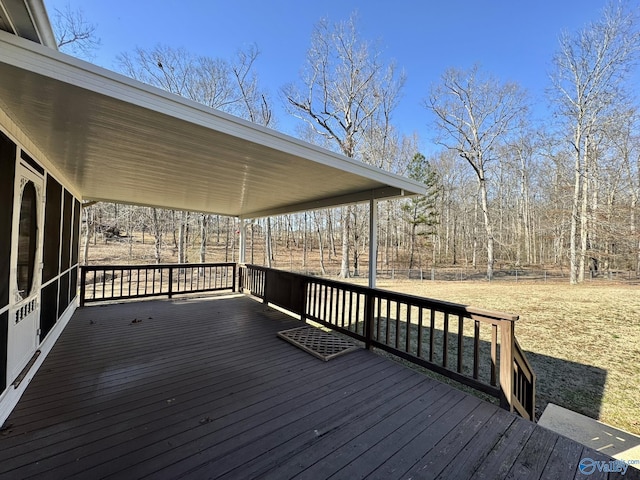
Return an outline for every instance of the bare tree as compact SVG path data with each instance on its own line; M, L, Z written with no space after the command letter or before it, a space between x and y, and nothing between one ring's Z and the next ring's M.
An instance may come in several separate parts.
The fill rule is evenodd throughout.
M58 48L62 51L83 58L92 59L100 45L101 41L97 34L97 26L87 20L82 9L78 8L73 10L68 2L62 9L55 9L52 18L52 26L55 33Z
M260 88L258 78L253 66L260 52L254 44L244 50L238 51L235 59L231 61L205 56L196 56L184 49L159 45L150 50L138 48L131 53L123 53L118 56L119 68L126 74L133 78L213 108L218 109L269 127L274 121L267 92ZM186 245L188 214L183 211L180 215L179 235L177 245L179 262L186 262ZM203 219L200 252L206 252L206 227ZM204 260L204 253L200 253L200 259Z
M376 52L372 52L368 44L359 39L356 26L356 18L353 14L349 20L332 25L326 20L320 21L315 27L302 76L302 90L292 84L285 87L283 93L290 113L306 122L319 135L333 144L338 151L350 158L357 158L363 134L377 116L386 115L385 108L392 109L403 83L403 77L398 78L393 65L385 66ZM351 207L343 207L342 212L342 255L340 277L349 277L349 246Z
M482 74L477 65L467 71L449 69L443 75L440 84L432 88L425 106L434 113L436 125L440 133L439 143L456 152L473 168L477 178L486 236L487 262L487 279L493 278L494 260L494 233L489 203L487 181L488 165L493 159L498 146L505 141L526 111L525 94L516 83L501 83L493 77Z
M560 40L560 48L554 58L554 71L551 77L552 87L550 93L558 115L571 133L568 140L572 154L574 176L570 242L570 283L574 284L583 280L588 238L588 224L589 182L595 159L595 141L600 129L613 118L615 109L623 103L626 96L624 84L637 57L640 46L640 34L636 28L636 15L625 10L621 4L611 3L605 8L602 18L590 24L575 35L563 34Z

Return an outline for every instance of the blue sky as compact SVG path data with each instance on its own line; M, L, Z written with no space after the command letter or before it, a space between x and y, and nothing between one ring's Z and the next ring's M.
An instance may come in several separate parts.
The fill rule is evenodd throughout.
M544 92L560 33L564 31L574 32L600 16L606 0L386 0L324 0L315 2L286 0L257 1L183 0L45 0L49 15L69 4L73 8L80 7L89 21L97 25L102 44L93 62L105 68L116 69L115 57L120 53L131 51L136 47L151 48L159 43L188 49L194 53L230 59L238 48L255 43L261 52L256 71L274 101L280 129L293 135L295 122L281 109L278 92L284 84L298 80L314 24L324 17L332 21L345 20L357 10L361 37L379 45L385 58L394 60L406 72L407 80L400 105L394 114L394 123L406 134L417 132L426 144L430 143L429 114L422 105L431 86L447 67L468 68L477 62L486 71L504 81L515 81L527 89L538 106L535 111L538 116L544 115Z

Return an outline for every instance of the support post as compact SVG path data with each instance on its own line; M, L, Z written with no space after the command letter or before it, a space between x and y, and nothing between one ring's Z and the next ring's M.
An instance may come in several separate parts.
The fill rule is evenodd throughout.
M369 274L368 283L370 288L376 288L377 259L377 234L378 212L378 202L373 196L370 200L369 245Z
M240 221L240 234L239 257L239 263L243 265L246 261L246 223L245 219L241 218Z

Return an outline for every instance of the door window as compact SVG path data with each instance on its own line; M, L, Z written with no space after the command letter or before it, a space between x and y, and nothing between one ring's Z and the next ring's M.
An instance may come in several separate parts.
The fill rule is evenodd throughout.
M32 181L28 181L23 190L20 209L18 246L17 255L17 275L18 291L23 299L30 295L33 285L36 255L37 239L37 195L35 186Z

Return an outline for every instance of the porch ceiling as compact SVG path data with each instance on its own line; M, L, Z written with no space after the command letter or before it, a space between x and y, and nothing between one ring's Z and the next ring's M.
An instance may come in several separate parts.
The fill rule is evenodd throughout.
M422 184L378 169L149 86L34 43L0 31L0 102L7 113L24 131L49 160L79 191L85 200L101 200L206 212L250 218L424 192Z

